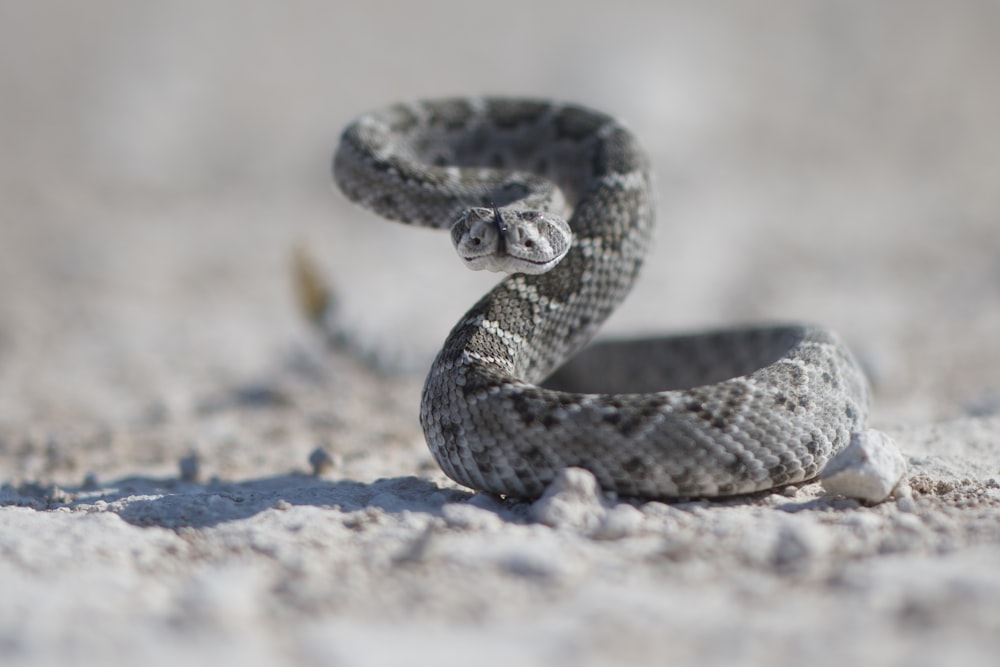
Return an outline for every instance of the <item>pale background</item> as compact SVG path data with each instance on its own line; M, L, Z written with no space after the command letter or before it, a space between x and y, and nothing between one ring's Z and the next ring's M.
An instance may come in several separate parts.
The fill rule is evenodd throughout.
M185 656L187 610L197 607L210 631L188 647L232 664L243 656L220 637L255 635L261 660L332 659L288 628L307 616L301 597L276 602L267 576L227 574L232 585L204 608L177 593L214 579L191 554L147 569L145 557L108 564L100 549L138 553L157 530L168 543L178 525L197 532L183 539L229 544L211 529L239 531L252 512L193 523L167 505L136 519L127 492L101 516L130 521L91 533L66 518L97 511L80 486L87 473L100 485L139 475L144 494L163 493L150 476L175 476L178 457L196 451L208 476L261 481L306 467L305 455L319 443L339 451L334 477L360 480L417 473L443 484L421 442L415 411L423 372L451 325L495 278L462 271L445 236L386 223L347 204L329 185L329 162L340 129L360 112L401 98L475 93L539 96L576 101L613 113L629 123L651 153L659 199L657 243L639 287L608 327L613 334L644 333L771 319L820 321L842 333L871 372L876 391L874 424L912 437L932 457L939 430L960 454L948 468L982 481L998 476L1000 377L1000 4L986 1L531 2L1 2L0 7L0 472L2 511L16 512L0 540L22 594L0 596L0 654L32 664L83 656ZM346 323L386 370L381 375L321 348L296 310L288 265L295 245L306 245L338 289ZM657 649L657 632L673 627L681 654L703 655L713 638L672 625L661 607L635 604L612 624L642 638L609 651L610 658ZM959 598L979 615L971 625L934 603L927 619L973 664L1000 632L996 603ZM323 607L317 618L369 638L337 654L344 664L379 664L363 648L392 641L364 619L389 612L370 602ZM880 613L876 604L864 624L888 658L932 656L928 636ZM793 600L784 639L805 635L839 645L844 636L802 613L827 593L846 610L853 605L819 584ZM733 628L762 601L715 573L705 619L728 613ZM481 617L473 626L498 645L534 637L511 656L544 665L563 653L520 625L495 634ZM34 549L59 551L65 531L110 544L66 553L81 570L65 581L51 578L64 561L32 566ZM983 568L949 565L948 573L970 572L969 588L989 590L1000 554L989 530ZM439 581L430 575L414 614L467 621L458 604L434 602ZM551 623L590 623L579 614L605 604L591 589L591 606L556 594ZM122 603L107 603L100 631L81 627L95 612L72 593L99 599L108 588L122 591ZM664 593L656 604L668 605L671 586L641 568L637 586ZM346 537L341 556L363 570L367 557ZM763 660L760 627L737 635ZM796 584L772 573L776 596L794 595ZM411 645L424 647L420 624L406 627ZM190 486L193 508L215 487ZM391 550L399 535L389 530L378 543ZM493 575L499 591L510 584L507 570ZM374 589L400 583L371 574ZM287 572L280 557L261 571ZM913 566L934 571L934 556Z

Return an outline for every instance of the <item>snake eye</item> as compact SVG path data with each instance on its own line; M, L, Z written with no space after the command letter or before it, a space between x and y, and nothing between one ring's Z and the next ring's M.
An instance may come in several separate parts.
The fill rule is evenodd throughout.
M531 239L527 240L523 244L525 248L532 248L534 247L534 243Z

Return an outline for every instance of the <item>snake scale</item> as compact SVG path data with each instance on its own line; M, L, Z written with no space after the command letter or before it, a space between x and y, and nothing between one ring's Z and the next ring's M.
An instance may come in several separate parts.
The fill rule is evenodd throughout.
M531 99L455 98L396 104L361 116L344 130L333 163L334 180L349 199L388 219L449 230L459 255L468 267L509 273L457 322L433 363L423 389L420 418L427 442L442 471L459 483L481 491L527 499L539 497L562 468L581 467L593 473L604 490L626 496L653 498L705 497L744 494L809 480L866 425L869 397L866 379L846 347L831 332L808 325L767 325L653 339L599 343L578 353L632 288L646 253L654 218L649 160L632 133L610 116L579 106Z

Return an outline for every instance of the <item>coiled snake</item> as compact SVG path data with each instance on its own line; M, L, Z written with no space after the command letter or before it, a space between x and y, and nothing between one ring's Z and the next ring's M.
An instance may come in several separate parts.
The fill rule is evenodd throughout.
M346 197L389 219L448 229L459 255L470 268L503 271L511 274L477 302L454 327L432 365L423 390L420 418L427 442L442 470L455 481L478 490L522 498L537 498L562 468L582 467L594 474L603 489L627 496L666 498L744 494L810 479L866 425L869 397L865 377L845 346L829 331L805 325L748 327L688 336L598 344L570 360L628 293L640 270L654 220L648 159L632 134L611 117L585 108L539 100L454 98L393 105L361 116L344 131L333 164L334 178Z

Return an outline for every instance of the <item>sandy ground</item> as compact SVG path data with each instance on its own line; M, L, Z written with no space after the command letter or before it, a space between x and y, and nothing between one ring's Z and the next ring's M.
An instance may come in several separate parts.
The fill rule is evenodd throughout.
M538 3L134 3L0 2L0 663L6 665L163 664L451 665L764 664L995 665L1000 654L1000 289L1000 9L987 2ZM914 500L871 507L823 495L817 484L729 502L621 504L599 511L590 524L551 527L532 521L528 506L470 494L442 477L424 446L416 417L422 374L450 326L494 278L463 272L442 236L381 222L330 192L327 165L340 128L361 110L399 98L485 91L570 98L626 118L652 152L660 198L658 242L640 286L607 328L611 334L645 333L772 319L817 320L841 332L869 368L876 392L872 424L894 436L908 459ZM307 246L337 288L346 321L378 368L324 346L297 313L288 264L294 247ZM314 477L307 458L319 446L332 453L333 467Z

